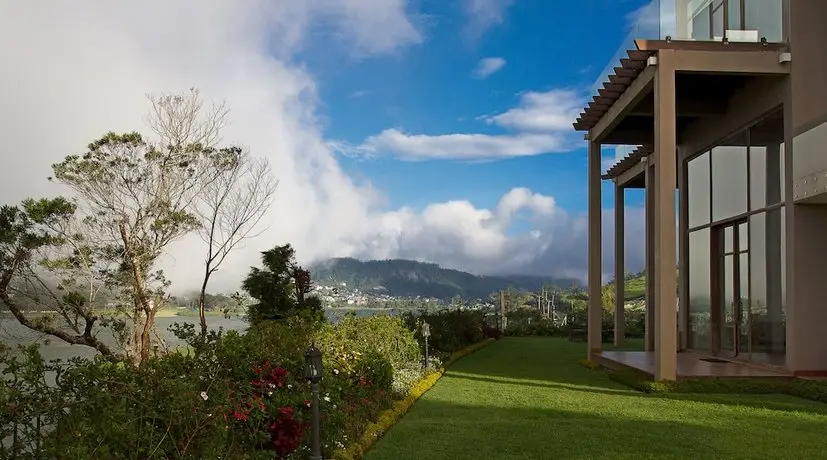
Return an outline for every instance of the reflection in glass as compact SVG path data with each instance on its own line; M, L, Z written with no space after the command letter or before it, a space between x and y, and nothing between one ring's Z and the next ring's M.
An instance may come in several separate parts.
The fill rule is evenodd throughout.
M709 350L710 344L710 306L711 302L710 271L710 229L707 228L689 233L689 307L688 311L689 321L689 332L688 339L690 348L700 350Z
M733 255L726 255L723 259L723 268L720 281L721 291L721 300L723 309L721 319L721 327L720 332L721 336L721 349L726 353L731 353L735 351L734 346L734 313L735 293L734 278L735 280Z
M714 0L711 7L712 9L712 36L713 40L721 40L724 35L724 15L723 0Z
M763 209L766 205L766 195L767 171L766 167L767 157L767 148L758 146L750 146L750 160L749 164L750 172L750 210Z
M747 146L719 146L712 150L711 158L712 192L712 217L713 221L724 219L747 212Z
M781 226L783 208L751 216L750 221L750 293L751 340L752 359L757 362L783 365L785 350L785 325L783 301L784 294L783 275L784 271L781 238L783 232Z
M749 261L749 256L747 252L741 251L739 258L739 312L738 316L739 322L739 354L745 357L750 353L749 334L749 284L750 280Z
M743 28L741 22L741 4L740 0L728 0L727 15L727 30L742 30Z
M765 37L768 42L783 42L782 0L746 0L744 13L745 19L744 29L758 31L758 38Z
M695 227L710 223L710 190L711 184L710 180L709 157L708 151L688 162L688 222L689 228Z

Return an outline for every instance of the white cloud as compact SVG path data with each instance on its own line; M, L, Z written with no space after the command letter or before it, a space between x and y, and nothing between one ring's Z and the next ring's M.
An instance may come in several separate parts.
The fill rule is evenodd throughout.
M468 22L464 30L466 37L472 39L478 39L487 31L491 28L499 25L504 22L507 9L513 4L514 0L464 0L465 11L468 19Z
M501 57L488 57L480 60L473 72L474 77L478 79L484 79L492 75L502 69L506 63L505 59Z
M528 92L521 94L518 105L506 112L491 116L483 116L476 118L515 132L504 134L454 133L436 135L410 134L398 129L387 129L366 139L359 145L353 146L343 142L334 142L329 145L346 155L364 157L390 156L409 161L436 160L483 161L570 151L581 146L571 125L584 104L576 92L569 90L551 90L546 92Z
M554 133L521 133L510 135L466 134L458 133L438 135L408 134L397 129L387 129L378 134L369 137L359 146L349 146L344 143L331 143L332 147L347 155L365 157L376 157L387 155L408 161L439 160L481 161L535 155L548 152L568 150L569 146L565 137Z
M582 219L558 208L553 199L518 188L506 194L494 209L481 209L464 200L435 203L418 212L410 209L384 210L382 194L368 184L357 184L343 172L324 138L315 112L319 104L314 77L295 59L313 28L323 25L359 56L390 53L423 40L403 0L321 0L294 2L193 0L177 2L152 1L136 3L94 1L41 7L35 2L0 2L0 62L15 72L0 72L0 158L0 196L5 204L27 197L65 193L64 189L46 181L52 163L77 152L103 132L140 129L146 108L145 93L199 87L206 99L225 99L233 111L224 139L249 147L254 155L268 157L280 181L268 221L270 229L228 259L212 283L215 290L235 289L250 266L259 263L259 252L276 244L293 243L302 262L334 256L418 258L476 272L530 272L563 275L584 273L585 255ZM410 136L390 129L365 144L369 146L398 145L419 157L463 151L468 159L529 154L561 148L564 142L557 134ZM188 289L197 283L200 240L193 238L178 243L164 264L176 289ZM514 235L513 222L526 219L531 230Z
M569 90L554 89L546 92L537 92L531 91L521 94L518 106L498 115L485 118L487 122L514 129L531 132L564 132L572 130L572 123L577 117L583 106L583 98L576 92Z

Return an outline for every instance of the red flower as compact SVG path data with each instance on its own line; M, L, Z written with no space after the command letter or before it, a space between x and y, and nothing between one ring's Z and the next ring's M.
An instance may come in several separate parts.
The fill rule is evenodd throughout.
M248 419L248 414L247 412L243 412L235 411L233 415L238 421L247 421Z
M303 402L306 407L310 407L311 405L310 401L308 400L304 400L304 402Z

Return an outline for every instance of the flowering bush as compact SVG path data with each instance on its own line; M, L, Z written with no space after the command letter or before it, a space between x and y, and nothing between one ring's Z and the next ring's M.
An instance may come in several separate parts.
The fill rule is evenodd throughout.
M323 324L314 319L295 318L281 322L265 322L250 328L246 334L212 332L202 337L191 324L176 327L175 331L189 346L138 365L78 359L68 363L46 364L34 348L18 358L0 352L0 369L4 369L4 385L0 386L0 432L7 435L18 433L16 450L4 446L0 457L25 458L23 450L37 450L36 458L140 458L144 459L263 458L299 459L308 456L311 388L303 377L304 351L314 341L322 349L326 373L321 385L322 442L325 454L347 445L362 434L365 426L394 404L397 369L416 367L422 359L412 332L404 328L400 320L381 316L377 318L349 318L340 325ZM58 375L56 385L45 385L53 373Z

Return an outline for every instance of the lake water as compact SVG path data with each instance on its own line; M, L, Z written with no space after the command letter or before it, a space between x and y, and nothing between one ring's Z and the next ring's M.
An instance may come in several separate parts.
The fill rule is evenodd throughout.
M58 339L49 337L31 330L19 324L16 319L5 314L0 317L0 341L10 344L22 344L27 345L36 342L41 342L41 352L45 360L58 359L65 360L74 357L92 357L96 353L91 348L80 345L70 345ZM199 322L198 317L191 316L156 317L157 330L171 348L183 343L169 331L169 327L176 323L189 323L198 326ZM235 330L242 332L247 329L248 323L241 318L235 317L228 319L218 316L207 317L208 326L212 329ZM336 322L347 313L351 311L355 312L357 316L369 316L377 314L398 314L400 311L388 310L326 309L325 314L331 321ZM115 347L115 339L103 330L98 337L109 345Z

